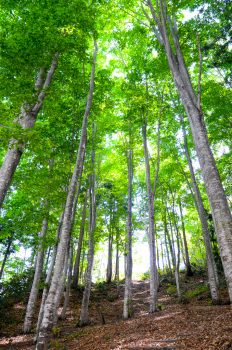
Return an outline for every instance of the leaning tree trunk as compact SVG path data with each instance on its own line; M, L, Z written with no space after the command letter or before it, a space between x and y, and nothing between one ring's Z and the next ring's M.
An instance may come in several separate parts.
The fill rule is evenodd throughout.
M193 188L193 197L194 201L200 220L202 228L203 236L206 249L206 256L208 273L208 277L211 294L212 300L217 303L219 299L218 282L218 276L217 272L210 239L210 236L206 210L205 210L202 197L197 183L192 162L189 151L188 146L187 136L185 128L183 116L181 116L182 129L184 138L184 146L185 154L188 164L190 172L191 180Z
M147 143L147 139L146 124L144 124L142 129L143 137L144 151L146 170L146 179L148 198L149 221L148 238L149 242L150 262L150 312L152 313L157 310L157 304L158 282L158 276L156 256L155 237L155 233L154 210L154 195L151 188L150 169L148 150Z
M24 129L29 129L33 127L36 121L39 112L43 104L48 89L50 85L55 71L58 63L58 54L56 54L49 69L47 73L46 79L44 79L44 75L45 71L43 67L40 70L35 85L35 89L37 92L36 102L32 105L24 104L21 109L19 117L14 121ZM4 161L0 170L0 208L2 205L5 197L12 180L15 171L20 161L22 155L25 149L26 143L15 139L10 140L8 150L5 157Z
M160 0L158 5L157 14L150 0L146 1L150 8L152 16L157 25L160 41L164 46L170 69L172 73L175 84L179 93L190 123L192 134L204 181L211 208L216 231L224 270L227 283L230 300L232 303L232 216L219 174L213 154L210 147L200 101L200 96L197 97L192 85L180 46L177 28L175 19L172 21L168 15L165 0ZM168 31L170 27L170 35L173 41L174 49L172 47ZM157 29L155 33L157 36Z
M73 287L76 288L77 288L79 279L80 267L80 263L82 246L84 235L85 230L86 212L88 196L88 194L86 191L82 212L82 217L81 221L79 237L78 242L78 246L77 251L74 268L73 271Z
M78 179L80 179L83 167L83 162L85 153L87 136L87 123L91 108L93 96L95 70L97 50L97 45L95 41L95 47L92 68L90 82L90 88L82 125L80 142L74 171L70 183L67 197L65 207L62 227L60 237L60 241L58 246L55 266L51 284L44 308L44 313L37 341L37 350L42 350L46 347L48 334L53 324L53 318L55 307L55 302L54 298L60 282L60 278L63 268L64 261L70 238L71 224L72 213Z
M91 154L92 162L92 173L89 178L90 185L89 188L89 199L90 203L89 220L89 234L88 249L87 268L85 280L85 287L83 295L79 324L79 326L84 326L89 324L89 314L88 310L89 306L89 301L91 289L92 279L92 275L94 256L94 234L96 223L96 209L95 186L95 169L94 171L95 163L95 134L96 130L95 128L95 124L93 124L92 131L92 156Z
M132 315L132 266L133 262L132 259L132 236L133 232L132 223L132 198L133 194L132 190L133 176L133 151L131 147L131 130L129 132L129 140L128 159L127 164L128 162L128 197L127 228L126 248L125 261L125 284L124 297L123 314L123 318L126 319L130 318ZM131 125L130 128L131 129Z
M46 217L43 221L41 232L39 232L38 236L40 241L39 243L36 261L36 265L35 270L33 281L27 306L26 313L24 321L23 331L24 333L28 333L31 331L32 323L35 311L35 308L39 290L39 285L42 272L43 268L44 255L43 238L45 237L47 230L48 224L48 220Z

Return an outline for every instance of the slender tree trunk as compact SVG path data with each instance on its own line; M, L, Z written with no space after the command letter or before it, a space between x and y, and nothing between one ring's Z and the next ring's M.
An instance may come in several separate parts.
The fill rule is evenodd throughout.
M170 213L167 208L167 210L169 219L169 223L171 232L171 237L170 239L172 247L173 255L173 263L175 280L176 284L177 294L180 299L181 295L180 286L179 276L180 256L180 247L179 234L179 230L176 221L175 217L174 202L174 197L173 199L173 204L172 211L174 224L176 235L175 233L176 239L176 246L175 248L174 233L174 229L172 223L172 219Z
M213 154L210 147L200 102L200 96L197 97L192 85L190 78L181 49L175 19L172 23L167 13L166 4L165 0L161 0L159 4L158 17L150 0L148 2L153 18L157 24L160 35L164 46L170 69L172 73L175 84L179 93L190 123L192 134L204 181L211 208L216 231L224 270L231 303L232 301L232 216L219 174ZM175 49L175 53L171 45L167 27L170 27L170 33Z
M117 226L116 228L116 249L115 266L115 281L118 282L119 282L119 230Z
M29 129L33 127L36 121L39 112L43 104L47 91L50 86L52 79L58 63L58 54L56 54L44 80L44 68L41 68L39 72L38 77L35 84L35 88L37 92L36 102L32 105L24 104L21 109L19 117L14 121L24 129ZM0 170L0 208L2 205L5 197L12 180L15 171L20 161L22 155L27 144L16 139L10 140L8 150L6 154L5 159Z
M181 298L180 281L179 275L180 259L180 241L179 230L176 230L176 234L177 250L176 262L175 271L175 276L177 292L178 298Z
M166 266L164 258L164 254L163 243L161 240L161 254L162 268L163 273L165 270L165 266Z
M87 268L85 282L85 289L83 295L81 310L79 323L80 327L89 324L89 314L88 310L89 306L89 301L91 289L92 279L92 275L94 256L94 233L96 225L96 209L95 186L95 168L94 170L95 164L95 138L96 128L94 123L92 129L92 153L91 158L92 164L92 173L89 178L90 185L89 190L90 209L89 222L89 244L88 249Z
M125 267L125 285L124 296L123 315L123 319L129 319L132 315L132 267L133 263L132 258L132 236L133 232L132 223L132 205L133 191L132 187L133 181L133 151L131 145L132 140L131 139L131 126L130 124L129 137L129 141L128 158L127 162L128 168L128 201L127 224L127 239L126 244Z
M71 247L69 242L69 246L65 256L64 267L63 265L63 270L60 277L60 282L57 289L54 299L55 300L55 304L53 316L53 325L56 325L59 317L58 310L60 306L61 301L64 294L65 285L68 271L69 264L69 255Z
M159 272L160 269L160 257L158 243L158 239L156 234L155 240L156 248L157 263L157 268Z
M41 325L37 342L36 350L44 350L47 346L47 340L48 334L53 324L53 316L55 308L55 302L54 298L60 282L60 278L63 268L64 261L70 237L71 225L71 221L76 190L77 182L81 177L86 146L87 130L87 123L92 103L94 86L94 80L96 60L97 50L97 45L95 41L95 47L92 68L90 82L90 88L83 120L81 132L81 137L75 167L69 187L65 208L63 221L57 253L55 266L50 288L49 291L48 296L45 303L43 319Z
M187 268L186 275L188 276L192 276L193 274L190 261L189 254L188 245L186 235L184 220L183 215L181 201L179 201L179 206L181 219L182 229L183 239L185 252L186 264L186 270Z
M6 250L4 256L1 267L0 274L0 281L2 278L3 273L5 265L5 264L10 253L10 249L13 241L13 236L12 236L8 238L8 242Z
M214 258L210 238L209 225L208 227L207 215L206 211L204 207L203 201L196 179L193 166L188 147L187 136L185 128L183 116L181 116L182 129L184 138L184 146L185 154L188 164L190 172L191 180L193 188L193 197L194 201L200 220L202 228L203 236L206 249L206 256L208 273L208 277L210 288L212 300L217 303L219 299L219 295L218 286L219 281Z
M148 198L149 218L149 228L148 233L149 241L150 263L150 312L152 313L157 310L157 304L158 282L158 278L157 263L156 256L155 237L154 214L154 195L151 188L150 170L149 157L148 152L147 141L146 124L144 124L142 129L143 137L144 151L146 170L146 178Z
M48 224L48 220L46 217L43 221L41 232L38 235L40 240L38 248L38 252L37 254L35 271L33 281L29 298L27 306L23 329L24 333L29 333L31 330L34 313L39 290L39 285L42 272L43 268L44 257L43 238L45 237L47 230Z
M82 246L84 235L85 230L86 212L88 196L88 193L86 192L85 198L82 211L82 217L80 229L80 233L79 235L77 252L75 262L73 274L73 287L76 288L77 288L79 279L80 267L80 263Z
M112 279L112 256L113 240L113 235L110 226L110 230L108 238L108 259L107 266L106 281L107 283L111 283ZM110 225L111 227L111 222Z
M167 204L165 204L164 215L163 219L164 225L165 240L166 250L168 255L168 259L170 268L170 272L172 276L172 267L173 266L174 268L174 256L173 247L171 241L169 232L167 222ZM170 251L171 258L170 260L169 252ZM172 262L172 266L171 265L171 260ZM169 250L168 248L169 246Z
M167 231L167 225L168 224L164 225L164 233L165 243L165 247L167 258L167 262L170 273L171 274L172 274L172 270L170 257L169 252L168 246Z
M82 249L82 254L81 263L80 276L79 278L81 282L81 284L83 284L84 278L84 263L86 255L85 250L86 249Z
M72 245L70 245L69 260L68 276L66 286L65 292L65 296L64 303L61 315L61 319L65 319L66 315L67 308L69 304L70 294L72 278L72 274L73 260L73 249Z
M48 266L49 261L51 253L51 247L49 247L46 253L46 257L44 267L44 272L46 273Z
M64 212L65 211L63 211L60 217L57 231L56 238L56 243L53 250L52 259L46 276L44 289L43 290L42 298L40 306L39 314L37 324L36 330L36 334L35 341L37 338L38 334L41 324L44 312L44 308L45 302L47 297L51 282L52 276L56 258L58 243L60 235L63 220Z

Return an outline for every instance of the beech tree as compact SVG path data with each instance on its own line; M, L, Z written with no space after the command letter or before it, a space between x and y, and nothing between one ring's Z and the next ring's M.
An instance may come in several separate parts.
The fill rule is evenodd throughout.
M64 0L42 2L4 2L0 13L1 46L0 137L2 141L0 152L0 265L1 291L23 273L27 277L24 333L29 333L36 327L36 349L49 348L49 335L60 325L59 318L65 319L75 294L76 300L81 306L80 314L75 314L79 326L90 325L92 316L92 289L116 290L114 298L124 298L120 313L123 320L133 317L135 279L140 279L136 266L147 263L149 267L144 276L149 279L149 312L153 313L159 309L159 284L164 279L172 284L179 302L186 295L183 280L190 281L201 273L209 288L213 304L218 304L225 280L232 301L231 186L231 155L232 139L230 113L231 98L230 23L228 2L208 1L187 2L118 0L114 2L71 0L68 4ZM101 311L97 310L103 323L107 321ZM146 243L149 254L143 252ZM79 296L83 287L83 300ZM39 313L35 315L39 303Z

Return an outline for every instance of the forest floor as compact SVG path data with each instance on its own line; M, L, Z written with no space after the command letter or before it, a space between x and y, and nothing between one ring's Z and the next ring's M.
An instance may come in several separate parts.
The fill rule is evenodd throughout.
M91 325L83 328L76 327L80 310L80 303L81 297L80 292L73 292L71 298L66 320L60 321L54 331L50 349L71 350L113 350L128 349L139 350L152 349L175 350L181 349L190 350L227 350L232 349L232 308L228 305L219 305L215 306L210 304L208 292L201 288L205 284L200 277L183 278L185 292L189 297L184 299L180 304L176 297L167 293L174 288L166 283L162 283L158 296L160 311L149 315L149 281L133 281L133 301L134 313L132 318L126 321L122 321L123 291L123 284L118 286L101 284L94 288L91 298L90 311ZM22 335L22 329L25 306L22 302L15 305L6 316L5 328L1 330L0 349L19 350L31 350L35 348L33 344L33 335ZM224 295L224 299L228 297Z

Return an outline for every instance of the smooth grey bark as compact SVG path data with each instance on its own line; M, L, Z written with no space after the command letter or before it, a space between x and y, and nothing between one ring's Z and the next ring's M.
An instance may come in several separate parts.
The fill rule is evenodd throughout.
M179 207L181 220L182 230L184 246L185 253L186 265L186 275L188 276L192 276L193 274L190 261L188 245L187 240L185 228L185 226L183 214L181 202L181 200L179 200Z
M155 21L156 35L158 31L161 38L176 87L178 91L189 120L190 125L197 154L202 172L206 190L208 196L218 240L221 257L227 283L231 303L232 301L232 216L219 174L213 154L210 147L201 106L199 102L199 96L197 96L193 88L180 46L176 22L174 18L171 20L168 14L165 0L161 0L157 2L158 8L155 10L151 0L146 0L149 7L154 21ZM174 50L171 44L170 36L173 42ZM169 36L168 27L171 31Z
M47 91L50 86L52 79L58 63L58 54L56 54L47 73L45 80L44 78L45 72L44 68L40 69L37 79L35 83L35 88L37 92L36 98L36 102L32 105L24 104L21 109L21 112L19 116L14 122L19 125L24 129L29 129L33 127L36 121L39 112L43 104ZM22 155L27 144L16 139L10 139L9 146L5 158L0 170L0 208L2 205L5 197L12 180L15 171L20 161Z
M46 254L44 255L46 255L44 267L44 272L46 273L48 266L49 261L51 254L51 249L52 251L51 245L46 252Z
M117 225L116 230L116 248L115 265L115 278L114 278L117 283L119 280L119 229Z
M180 282L179 274L180 262L180 241L179 230L176 230L176 234L177 248L176 264L175 269L175 278L176 282L177 294L179 298L181 297Z
M48 225L48 220L49 219L45 218L42 224L42 228L38 235L39 239L39 243L36 261L35 271L32 285L28 302L24 322L23 331L24 333L28 333L31 331L33 318L37 299L39 290L39 285L42 272L43 269L44 255L43 240L46 234Z
M71 222L76 191L77 183L81 177L86 146L87 134L87 123L91 108L93 99L94 81L97 50L97 45L95 41L94 45L95 47L94 51L92 68L91 72L89 92L87 100L85 112L83 118L79 147L76 159L76 163L70 183L67 196L64 212L63 222L60 237L60 241L58 246L56 260L51 284L44 308L44 313L38 337L36 348L38 350L46 349L47 345L47 338L50 330L53 324L53 316L56 305L55 304L55 299L56 291L60 283L60 278L63 268L64 261L69 242L72 223Z
M170 274L172 274L172 270L171 263L170 255L168 245L167 230L167 224L168 223L164 222L164 233L165 247L167 259L168 269L169 267Z
M80 274L79 279L82 284L83 284L84 278L84 263L86 255L85 249L82 248L82 252L81 263Z
M157 268L159 272L160 266L160 253L159 255L160 251L159 253L158 241L157 234L155 237L156 250L157 262ZM155 231L156 233L156 228Z
M184 139L184 149L190 172L191 179L193 190L193 197L194 201L199 217L201 224L206 251L207 268L208 272L208 277L211 294L212 300L217 303L219 299L219 292L218 288L219 280L215 262L213 254L212 247L210 239L209 225L208 224L207 215L199 188L197 182L189 151L188 144L187 136L185 128L183 116L181 117L182 130Z
M146 121L142 128L143 140L144 152L146 171L146 180L148 199L149 222L148 237L149 244L150 260L150 313L154 313L157 309L157 304L158 282L158 275L156 255L155 238L155 231L154 208L154 198L155 194L152 190L151 183L150 169L148 149L147 142L147 136ZM154 184L154 189L156 186Z
M89 178L90 185L89 188L89 200L90 204L89 217L89 231L88 248L87 267L85 279L85 287L83 295L79 324L79 326L84 326L89 324L89 313L88 311L92 280L92 275L94 256L94 233L96 225L96 208L95 185L95 168L94 170L95 164L95 139L96 127L93 122L92 131L92 151L91 158L92 172Z
M79 280L80 266L81 253L84 235L85 229L86 214L88 195L87 190L86 192L83 206L82 213L82 217L81 221L80 230L78 241L78 245L75 262L73 272L73 287L76 288L77 288Z
M56 258L58 244L61 230L63 220L64 212L64 210L60 216L59 222L57 230L56 239L56 243L53 250L52 257L48 271L46 276L44 289L43 290L42 299L40 304L40 308L38 317L36 330L36 334L35 341L37 338L38 334L41 324L44 312L44 308L45 302L47 297L51 282L52 276Z
M132 305L132 270L133 266L132 255L132 237L133 233L132 220L132 210L133 188L133 152L131 142L132 142L131 137L131 126L130 124L129 137L129 148L127 152L128 182L128 187L127 220L127 231L125 259L125 287L124 292L123 315L123 319L127 319L131 317L133 312Z
M163 220L164 226L165 241L166 249L168 256L168 260L170 268L170 272L172 275L172 266L174 267L175 266L175 262L173 248L171 241L169 232L167 222L167 203L165 203L164 212ZM169 254L170 251L170 256ZM171 263L172 261L172 264Z
M13 236L12 236L8 238L8 241L6 249L2 263L0 273L0 280L1 280L3 273L6 262L8 257L10 253L10 249L13 241Z
M175 259L175 269L174 273L175 273L176 286L177 290L177 294L179 298L181 297L180 282L179 272L180 264L180 234L177 220L176 219L175 204L175 200L173 192L171 192L172 198L172 210L174 226L175 227L176 245L177 249ZM174 243L174 238L173 240L173 245ZM170 224L171 226L171 222L170 220ZM171 221L171 218L170 219Z
M172 247L173 257L172 255L172 260L174 271L175 280L176 284L177 294L179 298L181 297L180 284L179 276L180 256L180 249L179 234L179 230L175 220L175 214L174 207L172 207L172 212L174 220L175 231L176 241L176 248L175 245L174 234L173 230L174 231L172 223L172 219L171 214L168 209L168 207L166 207L168 215L170 229L171 233L171 237L170 238L169 236L170 244Z
M69 243L67 251L65 257L63 269L60 278L60 282L56 291L56 293L54 299L55 305L53 315L53 326L57 324L58 318L59 316L58 311L61 301L62 297L64 293L65 286L69 263L69 257L70 247L70 243Z
M69 304L70 294L72 278L72 274L73 260L73 248L71 244L70 247L69 255L68 272L68 276L65 289L65 295L64 302L61 314L61 319L65 319L66 315L67 308Z
M112 279L112 257L113 241L113 237L111 225L111 221L110 224L108 240L108 257L107 266L106 277L106 281L107 283L111 283Z

